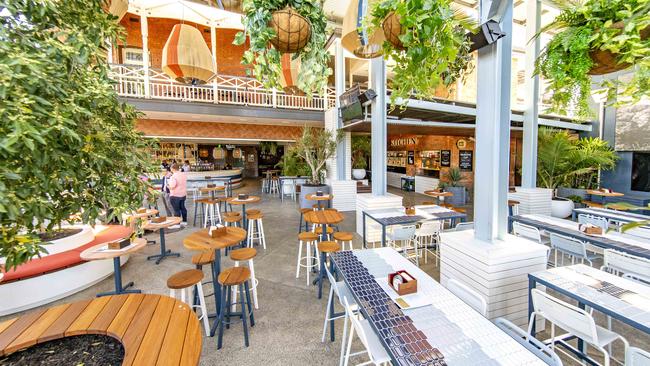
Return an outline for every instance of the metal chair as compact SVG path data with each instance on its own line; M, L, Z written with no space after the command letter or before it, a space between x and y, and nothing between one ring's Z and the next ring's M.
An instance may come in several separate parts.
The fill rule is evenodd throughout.
M446 286L448 290L459 298L468 305L485 317L487 316L487 303L484 297L477 292L473 289L458 281L454 279L449 279Z
M578 222L581 224L590 224L599 227L603 228L603 232L607 231L609 228L609 223L607 219L602 217L592 215L584 214L579 214L578 217Z
M646 366L650 365L650 353L639 348L635 347L629 347L626 353L626 357L625 364L627 366Z
M353 303L349 305L353 314L356 314L359 310L358 304L354 300L352 294L344 281L337 281L327 266L326 265L325 269L331 285L328 300L323 328L322 338L322 342L325 342L328 323L330 323L337 319L344 318L343 334L341 342L340 364L342 364L344 360L345 341L347 332L349 316L347 311L338 314L334 312L334 296L335 294L340 305L344 307L346 306L343 301L344 298L350 299ZM334 341L334 334L332 331L331 336L331 340Z
M474 222L461 222L456 225L454 230L456 231L473 230L474 228Z
M604 254L603 265L600 269L616 275L630 274L638 276L641 278L650 278L650 260L612 249L605 249Z
M433 221L427 221L421 224L419 228L416 229L415 234L415 239L417 248L424 251L424 256L425 264L428 263L428 252L431 252L435 256L438 264L439 258L439 249L438 245L440 241L440 232L442 229L442 223L438 220Z
M407 225L405 226L395 226L388 234L389 244L402 253L402 255L408 259L415 258L415 264L419 266L419 250L415 241L416 225ZM413 253L409 255L409 251L413 251ZM398 247L398 242L400 243Z
M587 253L587 252L585 243L577 239L553 233L550 234L551 248L555 250L554 265L558 267L558 252L562 254L562 265L564 265L564 255L568 255L571 260L571 264L575 264L575 259L580 259L581 263L588 262L590 266L594 266L592 261L598 257Z
M348 301L349 297L344 297L343 302L347 315L351 321L350 331L343 365L347 366L349 361L350 356L354 356L362 354L367 354L370 360L367 362L360 364L363 365L370 364L377 365L390 364L391 360L382 344L376 334L367 320L362 318L360 313L355 313ZM364 346L365 350L351 354L352 341L356 330L359 339Z
M533 337L530 337L527 333L517 326L504 318L498 318L493 322L502 330L507 334L534 354L548 365L551 366L562 366L563 364L558 355L547 345Z

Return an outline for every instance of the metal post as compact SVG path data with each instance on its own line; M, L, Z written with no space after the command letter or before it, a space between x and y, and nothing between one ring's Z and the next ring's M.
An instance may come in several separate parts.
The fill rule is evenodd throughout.
M150 98L150 93L149 70L149 60L148 37L148 23L147 18L146 9L142 8L141 11L141 30L142 38L143 60L144 82L144 94L145 98Z
M338 128L342 128L342 122L338 117L339 97L345 90L345 61L344 52L340 38L335 40L335 100L337 111L337 124ZM336 154L337 180L346 180L346 171L348 164L349 158L346 154L346 139L344 139L338 143Z
M382 196L386 194L386 171L387 167L386 163L387 143L386 90L386 74L385 61L382 56L370 60L370 87L376 92L377 96L372 102L371 107L372 114L371 119L371 159L372 181L372 192L373 196Z
M475 213L475 235L477 239L487 241L504 238L507 231L507 221L508 213L507 200L509 169L509 155L510 119L512 28L512 0L502 0L505 7L499 6L504 12L500 27L507 35L494 44L479 49L477 73L478 77L476 132L475 193L474 207ZM500 2L481 0L481 23L488 20L490 7Z
M534 36L539 32L541 24L541 0L531 0L527 2L526 33L526 40L531 40L526 44L525 61L525 104L523 130L522 184L523 187L530 188L536 188L537 151L538 129L539 101L539 76L534 75L535 61L538 57L540 52L540 39Z
M216 74L217 72L216 46L216 28L213 24L211 27L211 40L212 60L213 70ZM215 76L212 81L213 97L213 103L218 104L218 93L217 78L215 74Z

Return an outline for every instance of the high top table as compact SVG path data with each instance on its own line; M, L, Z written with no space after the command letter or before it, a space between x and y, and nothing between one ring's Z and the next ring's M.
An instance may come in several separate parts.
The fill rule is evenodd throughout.
M444 200L445 197L449 197L453 196L453 193L451 192L442 191L442 192L438 190L427 190L429 191L424 191L424 194L430 197L435 198L436 198L436 203L439 204L441 200L445 201Z
M312 201L316 201L318 206L318 209L322 209L322 202L327 201L328 201L328 207L330 206L329 201L333 200L333 195L331 194L323 194L322 196L318 196L318 195L314 193L310 193L305 196L305 199Z
M159 223L155 223L150 220L142 227L146 230L155 231L159 231L160 237L160 254L152 255L146 258L147 260L156 259L156 264L158 264L167 257L180 257L180 253L172 252L166 249L165 238L165 229L175 225L180 225L182 218L178 217L171 216L166 218L166 221Z

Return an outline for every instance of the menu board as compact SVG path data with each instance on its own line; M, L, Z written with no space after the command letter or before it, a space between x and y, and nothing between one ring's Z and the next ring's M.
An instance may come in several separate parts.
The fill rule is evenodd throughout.
M414 163L414 151L408 151L407 156L407 162L409 165L413 165Z
M441 166L446 167L450 167L451 163L451 150L442 150L441 153Z
M473 167L473 151L471 150L460 150L459 153L459 166L460 170L467 171L472 171Z

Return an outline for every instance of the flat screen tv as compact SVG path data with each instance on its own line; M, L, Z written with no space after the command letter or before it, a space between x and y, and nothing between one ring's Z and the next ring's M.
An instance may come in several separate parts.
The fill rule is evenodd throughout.
M363 120L364 116L363 109L360 100L359 101L360 90L359 86L355 86L342 94L339 98L340 102L340 108L342 120L344 124Z
M635 191L639 191L650 192L650 153L634 152L633 155L632 165L631 182L631 190Z

